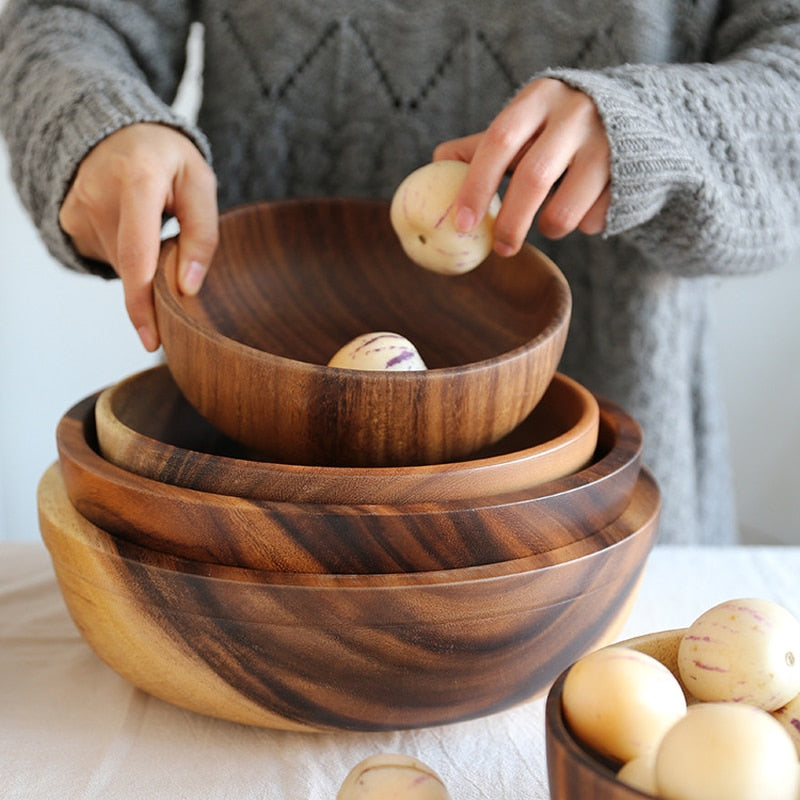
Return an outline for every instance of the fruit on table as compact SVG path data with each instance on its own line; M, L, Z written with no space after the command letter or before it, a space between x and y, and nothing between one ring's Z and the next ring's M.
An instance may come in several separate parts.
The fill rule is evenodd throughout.
M566 721L575 735L600 754L625 762L655 749L666 731L686 713L686 701L683 691L674 675L657 659L631 648L616 646L597 650L578 660L569 670L563 688L563 710Z
M797 800L800 776L795 748L788 734L770 714L755 706L731 702L719 703L709 702L691 706L687 714L666 733L659 747L655 765L658 796L664 800L712 800L716 798L737 800Z
M406 338L398 334L389 332L373 332L358 336L338 350L330 360L328 366L340 368L366 370L407 371L425 370L426 366L414 345Z
M651 750L625 763L617 773L617 777L621 782L646 794L656 795L657 791L655 764L657 750Z
M501 205L500 196L495 194L484 217L472 231L466 233L456 230L454 208L456 197L468 170L468 163L451 160L442 160L429 163L413 171L398 186L391 201L390 220L404 250L412 261L432 271L450 275L462 274L474 268L486 259L492 248L494 222Z
M450 800L450 796L440 776L431 768L421 761L408 755L391 753L381 753L366 758L353 767L346 777L337 794L336 800Z
M789 612L777 603L756 597L731 600L717 605L703 613L688 629L681 642L678 655L678 664L681 678L688 691L696 698L703 701L737 701L772 711L781 707L800 694L800 622Z

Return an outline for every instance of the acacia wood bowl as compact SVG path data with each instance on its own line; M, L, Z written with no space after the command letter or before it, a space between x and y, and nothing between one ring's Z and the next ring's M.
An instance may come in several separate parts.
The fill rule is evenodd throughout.
M546 703L545 721L548 771L551 800L583 800L588 797L594 800L641 800L653 797L623 783L616 778L616 771L623 765L614 763L580 742L572 733L565 720L562 710L563 687L569 667L555 680L549 692ZM643 652L659 660L674 674L689 699L689 694L681 680L677 662L678 650L685 628L648 634L617 643Z
M103 457L120 467L156 481L213 493L284 502L353 504L399 504L468 499L528 489L582 469L592 460L597 444L600 408L594 395L576 381L557 373L540 402L518 428L472 460L444 464L401 467L328 467L266 462L236 444L197 413L178 388L164 365L135 374L104 390L97 398L95 413L98 444Z
M390 223L386 201L331 198L287 200L246 205L220 215L220 244L199 296L183 296L176 287L176 240L164 243L154 285L157 319L167 363L184 396L208 420L233 439L277 461L302 464L402 466L460 460L503 437L530 413L551 381L563 351L571 310L571 294L565 277L551 261L528 244L511 259L493 256L465 276L445 276L420 268L406 257ZM429 369L411 372L366 371L327 367L336 350L360 334L388 330L405 336L417 347Z
M240 723L304 731L389 730L439 725L497 712L541 694L564 667L588 650L614 638L625 620L656 533L660 499L656 484L644 469L628 509L606 533L604 545L584 554L581 541L568 546L556 559L550 553L493 565L454 570L386 575L317 575L261 572L184 560L133 545L88 522L71 504L57 463L42 476L38 492L40 525L67 607L86 640L113 669L143 690L179 706Z
M552 550L590 536L616 519L629 504L641 464L642 431L637 422L616 405L601 400L597 452L588 468L529 490L464 500L395 505L383 504L356 505L276 502L209 493L155 481L115 466L100 455L96 437L94 411L97 395L91 395L73 406L58 422L56 438L60 462L71 501L86 518L106 531L148 548L211 563L305 573L380 573L449 569L503 561Z

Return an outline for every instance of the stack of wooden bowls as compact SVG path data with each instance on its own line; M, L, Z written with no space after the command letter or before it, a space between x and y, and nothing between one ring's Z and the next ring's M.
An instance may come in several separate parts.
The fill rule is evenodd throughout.
M178 244L166 242L154 290L167 364L129 377L76 403L61 419L57 432L59 459L43 476L39 489L40 523L68 608L87 641L110 666L145 691L197 712L255 725L304 731L400 729L442 724L496 712L542 693L569 662L617 635L657 532L660 490L641 462L642 430L626 412L557 371L572 309L568 285L556 266L532 247L509 259L494 258L459 278L437 275L410 264L390 227L387 203L323 199L249 205L222 215L219 252L198 297L181 296L176 285ZM379 329L401 333L416 345L429 369L405 374L329 368L326 362L349 338Z

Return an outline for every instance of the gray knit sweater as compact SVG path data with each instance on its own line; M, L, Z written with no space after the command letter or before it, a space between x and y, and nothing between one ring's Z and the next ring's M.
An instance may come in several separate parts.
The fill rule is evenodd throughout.
M58 208L81 157L104 135L136 120L162 121L182 128L214 162L222 208L248 200L314 194L390 196L402 177L429 158L437 142L484 128L517 88L538 74L552 74L590 94L601 113L611 144L612 200L604 236L575 234L557 243L530 238L552 256L571 281L575 314L561 369L624 407L644 425L646 461L660 481L664 502L660 541L723 543L736 537L724 415L717 388L708 299L716 277L759 271L796 257L800 248L800 2L772 0L463 0L424 2L409 0L204 0L82 0L34 3L9 0L0 29L0 116L19 193L54 257L73 268L103 270L78 258L57 225ZM196 128L169 109L183 68L190 22L201 21L205 32L204 97Z

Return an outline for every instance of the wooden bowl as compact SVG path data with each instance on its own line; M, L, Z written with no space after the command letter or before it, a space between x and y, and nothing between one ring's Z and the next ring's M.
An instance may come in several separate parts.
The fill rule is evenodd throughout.
M546 705L546 736L547 758L551 800L582 800L587 797L596 800L640 800L653 797L616 780L616 772L622 765L613 763L593 751L573 736L563 716L562 709L563 686L569 666L554 682L548 694ZM652 656L667 666L676 677L688 696L681 680L677 664L678 647L686 629L678 629L644 635L618 643L633 648Z
M540 555L495 565L422 573L341 576L259 572L182 560L132 545L87 522L71 505L57 464L41 479L38 495L41 531L68 607L80 631L102 659L136 686L165 700L202 713L247 724L307 731L402 729L438 725L494 713L541 694L567 663L616 635L626 616L657 529L659 491L651 476L643 469L634 497L603 546L580 556L581 542L568 547L577 557Z
M225 434L276 461L302 464L402 466L460 460L503 437L530 413L551 381L563 351L571 309L571 294L564 276L550 260L529 245L513 258L492 257L464 276L443 276L418 267L406 257L390 224L387 202L375 200L305 199L246 205L220 216L220 245L199 296L182 296L176 288L176 241L165 242L154 287L157 318L167 362L177 384L194 407ZM430 369L412 372L350 370L325 366L335 351L359 334L388 330L405 336L415 344Z
M101 454L115 465L154 480L207 492L259 499L306 503L373 504L460 500L528 489L582 469L590 462L596 449L600 409L594 395L574 380L557 373L538 405L518 427L477 459L446 464L402 467L334 467L271 463L255 459L198 414L181 393L166 366L159 366L129 377L99 394L95 409L97 436Z
M396 505L390 504L351 505L265 501L203 492L154 481L115 466L101 457L95 437L95 394L76 404L58 423L56 437L60 461L72 503L86 518L106 531L149 548L204 562L292 572L343 573L399 572L444 569L504 561L554 549L587 537L617 519L629 502L640 468L642 436L639 424L619 408L602 400L597 456L586 469L530 490L467 500Z

